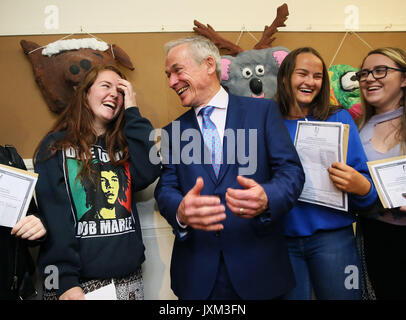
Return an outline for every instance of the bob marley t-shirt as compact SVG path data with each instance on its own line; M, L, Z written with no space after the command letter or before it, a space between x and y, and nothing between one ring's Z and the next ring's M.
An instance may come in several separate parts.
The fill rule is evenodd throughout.
M129 163L127 162L122 166L113 166L110 161L108 154L101 144L96 144L91 148L92 156L92 168L95 172L90 180L90 177L76 178L81 169L81 165L80 161L76 160L76 155L74 149L69 149L65 150L65 155L66 171L65 176L72 202L74 206L73 210L77 220L76 235L77 238L98 237L113 236L134 231L132 215L131 214L131 176L129 170ZM117 153L117 157L121 156Z
M105 137L101 135L91 149L94 174L91 179L78 177L82 164L73 147L52 153L52 145L66 135L66 131L52 132L42 141L34 163L35 172L39 174L36 190L38 204L48 228L47 238L42 245L38 260L39 270L47 277L47 266L53 265L57 267L58 275L58 288L54 288L60 294L90 279L106 279L127 276L137 271L145 259L141 228L134 194L155 181L160 172L160 165L150 163L148 155L155 142L148 140L153 128L149 120L141 116L137 107L132 107L125 110L125 124L123 132L128 143L129 161L119 166L113 166L105 147ZM122 155L116 153L116 159Z

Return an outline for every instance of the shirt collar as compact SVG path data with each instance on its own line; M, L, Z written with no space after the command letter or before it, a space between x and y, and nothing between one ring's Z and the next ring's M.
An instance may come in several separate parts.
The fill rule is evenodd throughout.
M198 115L200 110L205 107L209 105L221 109L227 109L228 104L229 96L225 89L221 86L219 90L213 98L209 101L207 105L205 105L198 107L194 109L196 116Z
M370 122L374 125L378 124L382 122L390 120L396 118L400 117L403 113L403 107L398 107L400 108L386 112L387 113L377 114L373 115L370 119Z

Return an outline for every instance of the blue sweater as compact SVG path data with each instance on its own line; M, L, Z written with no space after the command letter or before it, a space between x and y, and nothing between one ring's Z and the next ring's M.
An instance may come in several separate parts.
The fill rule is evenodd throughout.
M353 194L348 194L349 204L349 212L346 212L319 205L298 201L296 205L285 217L285 235L293 237L313 235L317 230L329 230L336 229L351 225L355 221L353 212L357 209L367 207L375 202L377 198L377 194L371 178L366 164L367 160L359 137L357 128L350 114L345 110L340 110L330 116L327 122L339 122L350 125L348 146L347 159L346 164L352 167L366 177L371 183L371 188L368 194L364 196L360 196ZM297 121L305 119L297 120L284 120L293 141L295 137L297 125ZM310 116L307 116L307 121L319 121Z
M134 193L148 186L160 175L160 165L153 165L149 160L149 152L153 145L149 138L150 133L153 128L150 122L141 116L136 106L125 110L126 123L124 131L128 144L130 159L124 166L113 166L106 151L104 138L100 136L91 150L93 157L93 168L101 177L97 184L90 184L88 179L75 179L81 163L75 160L75 150L59 151L49 158L48 147L52 142L61 138L65 132L53 132L45 138L36 157L35 170L39 175L36 190L38 205L48 227L48 236L40 251L39 265L42 272L50 265L54 265L58 268L59 278L58 296L86 279L96 279L126 276L137 271L144 259L144 249ZM114 216L107 217L104 213L106 208L114 210Z

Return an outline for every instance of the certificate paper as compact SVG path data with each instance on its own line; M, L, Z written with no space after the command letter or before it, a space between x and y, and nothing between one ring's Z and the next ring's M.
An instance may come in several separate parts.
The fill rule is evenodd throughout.
M109 284L93 291L86 294L85 297L86 300L117 300L116 289L114 284L113 282Z
M2 165L0 165L0 226L12 227L22 218L26 215L34 190L38 175L24 170L17 169L13 167Z
M406 205L406 156L399 157L391 158L381 160L367 162L374 184L378 192L378 194L384 208L394 208Z
M345 158L347 142L344 137L348 138L348 127L341 123L333 122L309 121L298 121L294 144L298 153L305 173L305 182L303 190L299 198L300 201L308 202L333 208L344 211L348 211L348 197L347 193L338 190L331 181L327 170L333 162L345 162Z

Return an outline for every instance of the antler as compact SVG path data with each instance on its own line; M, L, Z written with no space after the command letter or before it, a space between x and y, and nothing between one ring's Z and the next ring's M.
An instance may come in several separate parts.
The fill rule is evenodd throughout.
M208 24L207 23L207 27L198 21L194 19L194 25L197 26L193 28L194 31L199 34L207 38L213 42L219 49L223 49L228 51L230 56L235 56L239 53L245 50L242 49L242 48L223 38Z
M269 48L271 47L271 43L276 39L271 36L276 33L278 30L277 28L286 26L284 22L287 20L289 14L288 7L286 3L284 3L284 4L278 7L277 10L277 15L270 27L266 26L265 25L264 31L262 37L258 43L254 46L254 49L262 49Z

